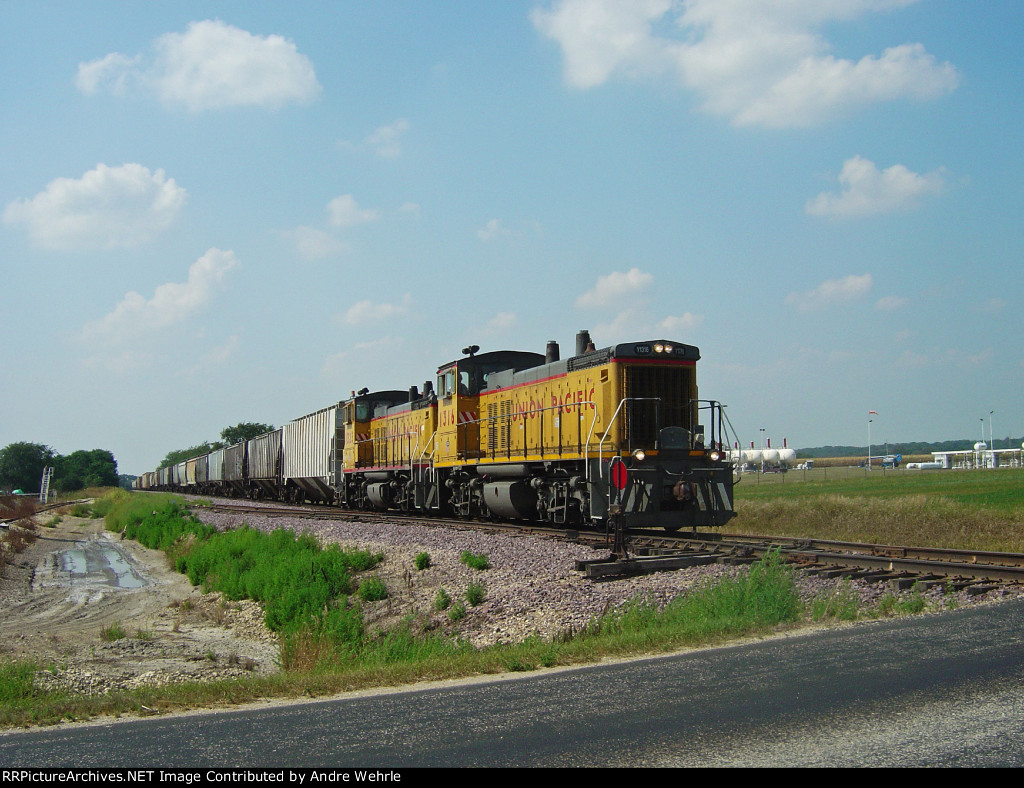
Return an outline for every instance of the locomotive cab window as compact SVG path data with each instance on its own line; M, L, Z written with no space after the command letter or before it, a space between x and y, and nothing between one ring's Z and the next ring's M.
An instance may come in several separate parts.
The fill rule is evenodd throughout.
M451 368L438 376L438 395L441 397L451 397L455 392L455 369Z

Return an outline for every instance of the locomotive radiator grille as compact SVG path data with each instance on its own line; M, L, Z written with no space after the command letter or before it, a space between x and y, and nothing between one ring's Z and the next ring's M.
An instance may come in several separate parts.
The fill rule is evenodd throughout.
M499 453L510 453L511 422L513 414L512 400L503 400L499 403L491 402L488 406L488 443L487 450L492 457Z
M661 402L628 402L625 411L625 435L629 447L650 447L655 445L659 429L668 426L679 426L690 430L689 403L695 394L692 390L694 372L690 367L638 365L629 367L625 370L623 397L629 399L657 399Z

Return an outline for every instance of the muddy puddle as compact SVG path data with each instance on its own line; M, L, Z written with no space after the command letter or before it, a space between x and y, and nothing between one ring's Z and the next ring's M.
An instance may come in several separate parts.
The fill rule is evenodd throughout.
M37 567L32 585L33 590L65 586L73 591L136 589L148 585L150 580L122 546L103 536L75 542L72 546L50 553Z

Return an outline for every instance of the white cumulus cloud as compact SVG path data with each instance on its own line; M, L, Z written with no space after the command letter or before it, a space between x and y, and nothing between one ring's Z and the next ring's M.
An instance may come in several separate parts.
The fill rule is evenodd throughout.
M876 310L881 311L894 311L900 309L908 303L908 299L904 297L893 295L883 297L876 302Z
M654 316L651 290L655 280L653 275L634 267L627 271L616 271L598 278L594 287L578 296L575 303L577 308L599 311L603 318L614 312L610 320L595 325L592 334L600 343L654 338L671 335L673 339L681 339L684 333L688 333L703 323L704 316L688 312L658 320Z
M829 43L820 30L828 26L851 21L868 13L886 11L917 2L913 0L694 0L681 3L671 0L560 0L548 9L537 9L530 15L537 30L559 43L563 53L565 82L580 89L593 88L620 74L627 78L670 77L702 97L704 110L729 117L734 124L788 127L813 125L874 102L908 98L929 100L954 90L960 78L956 68L948 63L940 63L918 43L904 43L886 49L881 55L868 54L855 61L833 57Z
M239 338L237 334L230 336L223 344L213 347L199 357L198 362L187 371L194 374L224 366L234 354L239 344Z
M365 143L379 156L383 158L395 158L401 155L402 151L401 139L410 126L409 122L403 118L396 121L392 124L379 127L365 139Z
M576 306L582 308L601 308L609 306L618 305L634 300L644 292L654 281L653 275L643 272L635 267L626 272L613 272L607 275L599 277L594 287L579 296L576 301Z
M347 140L339 140L337 144L340 149L349 152L357 152L368 151L381 158L389 159L401 157L403 150L402 139L410 128L410 122L404 118L400 118L392 123L380 126L368 135L360 142L355 142Z
M306 260L317 260L349 251L349 245L330 234L317 228L306 226L301 226L285 234L292 239L300 256Z
M511 234L511 231L504 227L499 219L495 218L487 221L485 225L477 231L477 235L480 240L486 242L490 241L502 236L507 236Z
M83 338L88 339L133 340L142 332L150 332L183 322L194 315L209 303L228 272L240 265L233 251L211 248L190 266L186 282L172 282L159 285L150 299L134 291L127 293L114 310L98 320L87 324L83 330Z
M358 325L370 322L379 322L391 319L407 313L412 300L410 295L406 294L403 298L401 304L382 303L376 304L369 300L360 301L351 306L341 318L342 322L349 325Z
M138 67L141 61L141 56L130 57L115 52L93 61L79 64L76 85L83 94L92 95L98 93L103 86L114 95L119 96L125 95L130 84L139 78Z
M938 171L923 175L913 172L903 165L896 164L880 172L873 162L862 157L856 156L845 162L838 179L842 189L837 193L824 192L806 203L805 210L810 215L834 218L853 218L882 213L910 210L918 206L922 198L940 193L944 184L942 173Z
M867 294L873 286L873 279L870 273L858 276L852 275L839 279L831 280L824 282L814 289L801 293L793 293L787 296L786 303L803 312L817 311L839 303L855 300Z
M375 210L361 208L351 194L346 194L335 198L329 202L326 208L329 222L332 226L346 227L374 221L379 216Z
M167 105L182 106L193 112L236 106L256 106L275 109L289 103L307 103L316 98L321 89L309 58L299 53L295 43L278 35L259 36L217 20L190 22L184 33L167 33L154 40L152 55L130 57L117 52L79 65L76 83L80 91L89 95L105 90L122 96L131 85L154 93Z
M33 243L44 248L59 250L102 249L139 245L172 225L185 201L187 193L160 169L153 172L136 162L116 167L99 164L78 179L58 178L50 182L43 191L31 198L15 201L7 205L2 216L5 224L25 226Z
M669 333L676 332L688 332L698 327L703 323L704 319L703 315L696 315L690 312L686 312L679 316L670 316L659 323L658 327Z

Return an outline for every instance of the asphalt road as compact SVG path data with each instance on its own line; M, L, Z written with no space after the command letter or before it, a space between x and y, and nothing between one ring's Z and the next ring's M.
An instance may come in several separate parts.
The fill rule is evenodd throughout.
M4 766L119 766L123 767L276 766L367 767L440 766L1024 766L1024 604L1023 600L930 616L866 624L658 658L421 689L354 696L336 700L4 734L0 738L0 763Z

